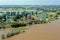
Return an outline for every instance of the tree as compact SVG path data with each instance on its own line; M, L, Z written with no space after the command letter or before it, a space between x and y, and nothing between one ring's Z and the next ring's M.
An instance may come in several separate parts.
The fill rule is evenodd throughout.
M57 15L60 15L60 12L58 12Z
M2 22L2 16L0 16L0 22Z
M6 20L6 16L8 15L4 14L3 13L2 18L5 22Z

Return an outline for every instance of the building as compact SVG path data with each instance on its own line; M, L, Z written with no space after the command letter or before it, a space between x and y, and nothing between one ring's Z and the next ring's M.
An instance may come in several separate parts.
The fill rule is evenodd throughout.
M41 17L40 14L41 13L44 11L40 10L40 11L33 9L24 9L26 10L19 8L14 9L16 8L0 8L0 15L6 14L6 20L12 20L12 18L10 17L15 16L18 14L20 15L24 12L27 13L27 19L30 19L31 16L35 14L39 16L37 17Z

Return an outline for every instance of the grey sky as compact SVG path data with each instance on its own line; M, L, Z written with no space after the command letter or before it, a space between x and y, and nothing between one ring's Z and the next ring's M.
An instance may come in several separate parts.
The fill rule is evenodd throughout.
M0 5L60 5L60 0L0 0Z

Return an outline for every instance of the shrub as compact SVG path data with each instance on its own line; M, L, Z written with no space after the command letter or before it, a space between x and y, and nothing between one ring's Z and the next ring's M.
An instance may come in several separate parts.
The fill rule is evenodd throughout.
M33 23L36 24L40 24L40 21L36 20L37 21L33 20L35 21L30 21L29 24L32 25Z
M20 31L14 31L13 34L15 35L20 33Z
M40 24L44 24L45 23L44 20L39 21L42 23Z
M24 30L23 32L25 32Z
M7 35L7 38L18 34L21 32L18 30L14 30L14 31L7 33L6 37Z
M5 37L6 36L2 35L2 39L5 39Z
M26 26L29 24L27 23L14 23L10 26L17 28L17 27Z
M17 28L15 27L19 27L19 24L17 23L14 23L10 26Z
M31 21L30 20L29 25L32 25L34 23Z
M9 37L14 36L13 32L9 32L7 35L7 37Z

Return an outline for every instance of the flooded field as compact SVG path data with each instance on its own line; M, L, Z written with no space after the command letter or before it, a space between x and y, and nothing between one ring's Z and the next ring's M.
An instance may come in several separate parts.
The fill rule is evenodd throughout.
M40 24L32 25L32 27L30 28L25 32L14 36L6 39L7 40L60 40L60 19L57 20L51 23L47 24Z

